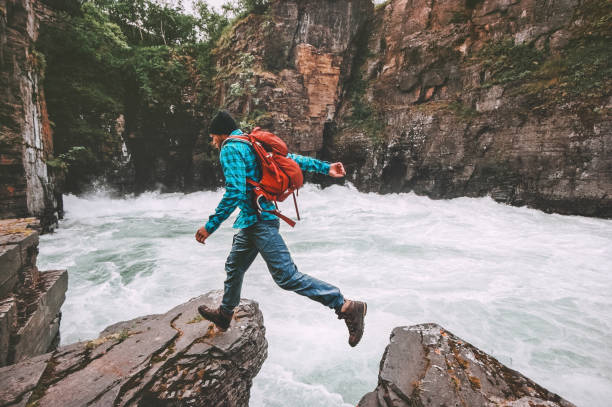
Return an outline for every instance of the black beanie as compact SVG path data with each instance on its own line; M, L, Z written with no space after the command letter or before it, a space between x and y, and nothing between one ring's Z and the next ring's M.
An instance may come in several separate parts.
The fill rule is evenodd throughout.
M213 118L210 124L209 129L209 134L224 135L228 135L232 132L238 128L235 121L232 117L228 112L224 110L219 110Z

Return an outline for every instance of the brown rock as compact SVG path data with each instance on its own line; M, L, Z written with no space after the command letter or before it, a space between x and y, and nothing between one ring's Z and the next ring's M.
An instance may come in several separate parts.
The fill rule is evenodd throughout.
M36 263L38 248L40 223L34 218L0 220L0 366L14 363L28 357L35 356L55 349L59 342L59 325L61 317L60 308L64 301L68 275L65 270L39 272Z
M13 245L9 244L0 246L0 298L5 298L11 293L16 286L19 280L19 271L21 267L21 259L19 247L18 245Z
M314 154L322 148L325 124L334 118L342 89L343 80L350 72L350 59L347 54L361 26L371 12L372 2L365 0L342 0L331 2L324 0L306 1L276 1L271 4L269 13L265 16L251 16L237 24L229 38L221 41L216 51L218 72L217 85L217 101L239 117L253 117L253 123L249 123L249 127L265 123L267 128L282 137L288 144L292 151L304 154Z
M377 389L363 397L359 403L358 407L461 406L526 406L573 407L573 404L550 392L519 373L501 364L494 358L457 337L436 324L422 324L409 327L399 327L394 329L382 359Z
M15 299L11 297L0 300L0 366L4 366L8 363L9 351L11 336L17 323L17 305Z
M43 3L24 0L11 1L1 0L0 5L0 185L0 218L11 218L25 216L36 216L42 220L43 231L51 230L57 222L59 214L53 174L47 169L46 160L53 152L51 128L47 113L44 91L39 79L41 75L36 54L32 52L38 34L40 14L44 14L46 9Z
M66 270L58 270L56 271L48 271L41 273L41 280L33 298L28 298L27 311L27 319L17 332L11 345L13 354L12 361L14 363L39 354L52 350L54 344L59 343L59 331L60 309L65 299L68 281L68 274Z
M25 400L38 406L136 406L140 405L193 406L247 406L251 384L267 355L267 343L264 336L263 318L256 302L242 300L227 332L218 332L210 322L198 317L197 306L204 303L210 306L218 305L221 293L211 292L174 308L166 314L148 316L116 324L106 329L98 339L65 346L50 354L47 363L37 365L35 372L26 371L33 365L24 362L0 370L0 382L6 383L1 394L6 404L16 403L27 389L37 388ZM34 383L28 382L27 386L7 379L8 374L41 377Z
M340 101L334 121L336 130L326 138L325 158L344 161L348 177L360 190L382 192L414 192L436 198L489 195L495 200L515 205L527 205L551 212L606 217L612 217L612 177L609 164L612 151L612 120L606 105L609 95L604 94L599 105L584 108L576 101L553 104L543 109L547 96L524 93L521 81L506 83L491 83L491 73L478 58L480 50L503 39L535 47L545 54L549 44L553 59L576 35L572 28L579 9L576 1L558 2L549 7L532 0L489 0L473 3L474 9L467 8L464 2L436 2L393 0L378 10L368 24L371 28L367 51L361 50L355 57L368 55L353 77L360 77L366 84L364 96L352 95ZM359 122L352 121L352 98L364 99L372 114Z
M5 406L14 406L25 407L29 398L36 387L48 364L51 357L50 352L27 360L17 365L13 365L5 368L0 368L0 405Z

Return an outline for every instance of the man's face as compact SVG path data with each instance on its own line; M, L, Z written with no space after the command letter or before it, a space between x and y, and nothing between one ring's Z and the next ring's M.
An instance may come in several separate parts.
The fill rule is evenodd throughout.
M211 133L210 136L212 140L211 141L211 145L217 149L220 149L223 142L227 136L226 135L222 135L214 134Z

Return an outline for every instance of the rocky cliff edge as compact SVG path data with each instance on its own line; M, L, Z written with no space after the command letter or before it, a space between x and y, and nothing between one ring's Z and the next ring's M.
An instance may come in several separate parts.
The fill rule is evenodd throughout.
M393 330L381 362L378 386L374 391L367 394L359 402L358 407L472 406L538 407L576 407L571 403L545 389L516 371L505 366L494 358L452 334L436 324L429 323L406 327L398 327Z
M197 305L204 304L214 307L219 301L220 292L211 292L176 307L165 314L146 316L113 325L104 330L98 339L72 344L12 366L0 368L0 406L127 406L247 406L252 380L258 372L267 356L267 344L262 314L254 301L242 300L227 332L220 332L208 321L198 316Z

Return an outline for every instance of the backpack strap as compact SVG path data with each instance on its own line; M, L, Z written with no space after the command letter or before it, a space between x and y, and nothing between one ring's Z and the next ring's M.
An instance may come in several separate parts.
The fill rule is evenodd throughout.
M275 205L277 209L271 210L267 210L262 208L259 203L259 199L264 198L270 200L269 198L265 196L265 193L260 193L256 192L261 190L258 183L248 178L246 180L247 184L249 184L254 188L253 191L255 194L254 200L256 205L256 209L259 213L264 212L272 214L276 216L284 221L292 227L296 226L296 222L281 213L279 210L275 200L271 200ZM221 148L229 141L236 141L244 143L249 145L254 148L253 144L248 136L240 136L236 135L234 136L230 136L223 141ZM297 207L297 203L295 200L295 195L293 195L297 215L300 220L299 213Z
M272 214L278 217L284 221L292 227L296 226L296 222L281 213L278 209L270 210L266 210L261 207L259 203L259 198L260 200L263 196L265 199L264 195L258 195L255 200L256 205L259 212L264 212Z
M228 141L238 141L252 146L252 144L250 140L247 136L243 136L233 135L235 136L230 136L226 138L223 142L221 146L222 149Z

